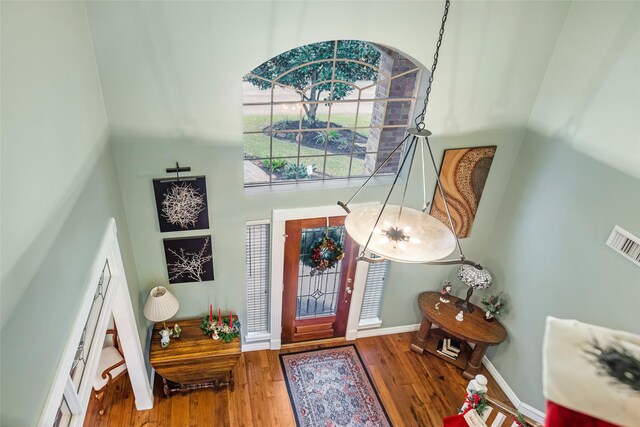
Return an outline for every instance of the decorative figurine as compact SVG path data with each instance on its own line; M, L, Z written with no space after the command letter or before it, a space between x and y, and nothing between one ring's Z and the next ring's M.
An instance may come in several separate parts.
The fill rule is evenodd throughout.
M163 329L159 332L162 337L161 340L161 346L164 348L168 347L170 340L171 333L169 329Z
M439 302L435 304L435 308L438 314L440 314L439 308L440 302Z
M445 281L440 292L441 294L440 298L439 298L441 302L445 303L449 303L449 297L451 293L452 289L452 287L451 282Z
M488 389L487 385L488 381L484 375L478 374L475 378L470 381L466 389L467 395L471 395L473 392L480 393L487 393Z
M174 338L178 338L180 337L181 329L179 325L177 324L175 324L172 331L172 334Z
M464 319L464 315L463 311L461 311L456 315L455 319L458 321L463 321Z

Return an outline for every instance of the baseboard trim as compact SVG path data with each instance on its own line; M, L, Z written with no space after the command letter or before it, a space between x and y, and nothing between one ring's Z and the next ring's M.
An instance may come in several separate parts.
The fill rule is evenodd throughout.
M501 375L495 367L486 356L484 356L482 362L489 372L493 377L496 381L500 387L505 393L515 408L518 408L522 403L515 393L510 387L506 381Z
M492 375L496 382L505 393L514 407L526 417L530 418L530 419L540 423L544 423L545 413L521 401L513 390L488 358L484 355L482 362L489 372Z
M413 324L411 325L406 325L393 327L383 328L378 328L361 330L357 331L356 338L361 338L377 336L392 334L403 333L417 331L419 328L420 324Z
M271 346L269 341L263 341L265 342L244 343L241 347L241 352L246 352L262 350L268 350L272 347Z

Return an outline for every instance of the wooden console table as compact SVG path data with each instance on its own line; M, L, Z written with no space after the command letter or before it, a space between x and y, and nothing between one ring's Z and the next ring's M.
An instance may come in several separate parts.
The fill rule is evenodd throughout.
M463 377L467 379L472 379L480 372L482 359L488 346L500 344L506 339L507 333L503 325L497 320L490 322L484 320L484 310L476 306L472 313L464 313L464 319L461 323L454 318L461 311L455 305L460 299L454 296L449 297L450 303L440 303L437 310L434 306L439 302L440 292L423 292L418 296L418 301L423 317L419 330L416 334L411 345L411 350L421 354L424 350L464 370ZM461 351L458 358L454 360L441 355L437 352L438 340L444 337L454 337L461 341ZM467 343L475 343L475 348L471 348ZM439 327L432 330L432 324Z
M234 375L233 371L241 355L240 344L238 337L228 344L221 340L213 340L210 336L204 335L200 328L201 318L172 322L179 324L182 330L179 338L172 338L167 348L162 348L160 342L161 337L159 333L163 326L161 322L154 325L151 342L150 355L150 363L163 380L163 389L165 397L169 397L172 392L208 388L218 389L223 386L229 386L232 391L234 387Z

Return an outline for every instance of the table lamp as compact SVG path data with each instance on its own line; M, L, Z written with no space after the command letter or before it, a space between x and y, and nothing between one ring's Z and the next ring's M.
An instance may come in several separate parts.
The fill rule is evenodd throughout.
M145 303L143 311L145 317L152 322L158 322L162 321L165 329L167 329L165 321L167 320L176 314L179 308L179 302L164 286L156 286L151 291Z
M456 302L456 306L464 311L469 313L473 312L474 308L472 304L470 304L469 300L475 288L476 289L487 289L492 283L492 277L490 273L479 264L473 265L464 264L458 271L458 276L463 283L469 287L465 300Z

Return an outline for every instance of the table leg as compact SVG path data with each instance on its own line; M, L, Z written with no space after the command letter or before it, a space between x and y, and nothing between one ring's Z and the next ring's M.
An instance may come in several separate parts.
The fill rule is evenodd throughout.
M169 387L166 379L164 377L163 379L163 390L165 398L167 398L170 396Z
M418 331L414 337L413 341L411 345L411 350L421 355L426 347L427 338L430 332L432 324L424 315Z
M234 391L235 384L234 375L234 371L233 368L230 372L230 374L229 387L231 391Z
M480 373L482 360L488 347L486 344L476 344L470 356L468 361L468 365L466 369L463 373L463 377L469 380L474 379L477 374Z

